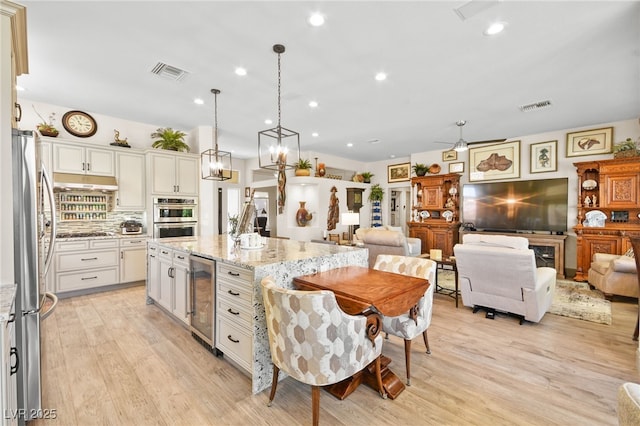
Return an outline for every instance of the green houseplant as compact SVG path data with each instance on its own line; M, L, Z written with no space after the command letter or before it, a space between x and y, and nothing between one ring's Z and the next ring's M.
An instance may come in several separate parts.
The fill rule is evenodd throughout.
M363 172L360 174L363 178L364 183L369 183L371 182L371 178L375 175L373 173L369 172Z
M639 155L638 148L637 150L636 142L631 139L632 138L627 138L625 141L615 144L613 148L614 158L629 157L633 157Z
M189 146L184 141L185 133L181 131L170 128L160 128L151 134L152 138L156 139L151 146L154 148L186 152L190 151Z
M428 171L430 166L426 165L422 163L415 163L412 167L413 172L418 176L425 176Z
M309 160L300 158L298 162L296 164L296 168L295 175L298 176L310 176L310 170L312 166Z
M383 200L384 192L383 188L379 184L375 184L371 186L371 191L368 197L369 202L370 201L379 201L381 202Z
M35 109L35 107L32 107L38 116L42 121L36 125L37 130L39 131L41 135L45 136L54 137L58 137L59 131L54 127L53 123L55 119L55 112L50 115L48 123Z

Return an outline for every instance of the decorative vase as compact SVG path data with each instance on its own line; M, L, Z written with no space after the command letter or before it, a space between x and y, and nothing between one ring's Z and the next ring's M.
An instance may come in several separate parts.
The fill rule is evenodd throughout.
M440 165L433 163L429 168L428 172L431 174L437 174L441 171L441 167Z
M310 176L310 170L308 169L296 169L295 171L295 175L298 176Z
M322 177L324 177L326 173L325 163L318 163L317 174L317 176Z
M418 170L417 169L416 174L417 176L422 177L426 175L427 171L428 170L422 169Z
M296 221L298 226L302 227L306 226L308 222L312 220L312 214L307 211L305 207L306 202L304 201L300 201L300 206L296 213Z

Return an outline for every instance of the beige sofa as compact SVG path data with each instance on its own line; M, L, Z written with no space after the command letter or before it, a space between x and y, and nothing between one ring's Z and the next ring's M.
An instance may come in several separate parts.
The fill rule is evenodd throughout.
M365 228L360 228L356 230L354 242L358 245L369 249L369 268L374 266L377 256L381 254L408 256L417 256L421 254L421 239L406 237L400 227L382 226L383 227Z
M639 287L636 266L634 258L626 255L617 255L602 253L595 253L588 274L588 282L607 296L616 295L631 297L638 297L639 293Z
M539 322L551 305L556 286L556 269L536 266L534 252L529 247L527 238L496 235L474 234L464 234L462 244L455 244L454 249L461 293L464 305L476 308L485 308L515 314L528 321Z

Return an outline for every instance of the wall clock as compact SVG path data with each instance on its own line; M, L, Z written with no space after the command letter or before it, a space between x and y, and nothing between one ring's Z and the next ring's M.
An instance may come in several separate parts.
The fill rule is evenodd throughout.
M73 110L65 113L62 119L62 123L65 129L71 134L78 137L89 137L94 135L97 130L97 124L94 118L90 115L81 111Z

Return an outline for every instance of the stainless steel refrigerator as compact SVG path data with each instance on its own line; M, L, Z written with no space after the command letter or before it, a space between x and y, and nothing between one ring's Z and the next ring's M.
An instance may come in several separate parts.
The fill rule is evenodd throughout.
M40 158L40 148L37 137L30 131L14 130L12 140L13 171L14 265L14 272L18 290L16 297L16 336L19 360L18 377L18 407L24 415L24 420L29 420L41 410L41 349L40 326L42 310L47 297L46 286L46 275L52 261L56 229L55 201L52 182ZM55 307L54 303L47 314ZM55 301L55 295L49 296Z

